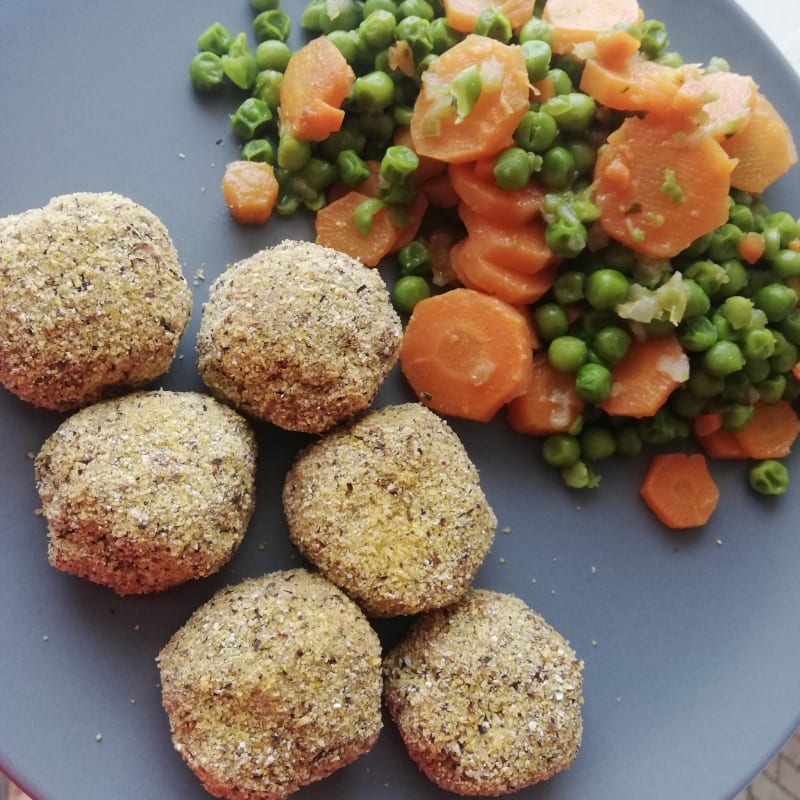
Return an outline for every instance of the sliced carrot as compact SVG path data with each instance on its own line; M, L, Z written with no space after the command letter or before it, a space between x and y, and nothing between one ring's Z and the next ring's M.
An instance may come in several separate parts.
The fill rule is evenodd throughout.
M743 234L738 243L738 251L740 256L749 264L755 264L765 253L766 245L763 234L754 231L750 231Z
M556 258L546 241L544 222L539 219L531 220L524 225L516 226L501 225L478 214L467 205L459 205L459 216L464 223L469 236L474 242L475 251L480 253L489 260L507 269L528 275L533 275L556 263Z
M415 307L405 331L399 358L401 370L421 402L439 413L479 421L489 421L503 405L527 389L532 377L532 341L526 319L512 306L487 294L460 287L420 301Z
M697 114L698 123L720 142L726 139L744 127L750 119L752 113L755 108L758 91L755 83L751 77L731 72L710 72L689 79L680 87L673 101L674 107Z
M360 203L370 199L367 195L353 191L321 208L315 215L316 238L318 243L345 253L359 260L367 266L376 266L380 260L390 253L398 235L397 229L390 219L388 209L384 206L372 218L371 228L368 234L363 234L355 224L354 213Z
M598 406L610 415L640 418L653 416L664 404L672 391L689 378L689 361L675 334L669 334L640 341L635 339L631 344L625 357L612 368L612 386L610 396Z
M708 457L721 460L746 459L747 455L742 448L734 432L720 428L714 431L700 435L695 430L695 435L699 445Z
M519 46L504 44L491 38L470 34L457 44L440 55L423 73L422 85L414 106L410 126L415 153L447 162L463 162L495 154L508 145L519 122L529 108L527 68ZM480 93L471 108L464 105L461 118L452 100L451 82L470 67L475 67L480 75Z
M390 212L390 218L397 227L397 237L390 252L397 252L416 238L428 208L429 204L427 196L423 192L419 192L406 208L398 212L406 221L399 225L396 220Z
M709 435L721 429L722 425L722 414L715 412L700 415L695 418L692 423L692 429L695 436L700 437Z
M431 177L418 185L418 190L424 194L431 206L439 208L456 208L462 200L454 189L450 176L446 173L442 173Z
M560 53L571 52L577 43L595 41L598 35L617 27L638 26L645 18L637 0L602 0L602 2L586 2L586 0L547 0L541 17L553 26L553 52Z
M286 68L280 89L280 128L306 141L321 141L341 127L345 114L340 105L349 94L355 80L355 74L336 46L325 35L312 40L293 53Z
M624 111L656 111L665 112L673 108L676 95L689 76L699 74L695 67L673 67L648 59L639 53L635 53L623 61L608 62L597 58L586 59L579 86L581 90L590 95L599 103L609 108ZM696 111L699 106L698 100L691 110Z
M520 225L539 215L542 207L545 191L535 182L531 181L524 188L516 190L504 190L497 186L492 171L495 159L486 159L477 162L453 164L448 166L448 172L454 190L466 205L485 218L506 225Z
M478 243L473 236L469 236L453 247L450 256L453 269L457 277L464 286L495 296L513 305L531 304L537 301L552 288L556 275L555 266L542 269L534 274L527 274L510 269L500 262L492 261L482 252Z
M717 506L719 499L719 490L709 472L705 456L701 454L668 453L654 455L640 488L641 495L649 508L663 524L672 529L685 529L701 527L707 523Z
M556 371L550 364L545 353L539 353L533 357L533 377L529 387L525 393L514 399L508 405L508 421L512 428L520 433L534 435L546 435L568 431L575 424L585 405L575 392L575 379L573 374Z
M792 375L795 380L800 381L800 360L792 367L791 372Z
M780 458L788 455L796 438L800 432L800 421L792 405L783 399L773 403L758 402L754 405L752 418L746 427L736 433L736 438L748 457L756 459Z
M555 83L552 77L548 76L531 84L531 93L532 97L537 103L542 103L556 96Z
M532 17L534 9L534 0L503 0L499 3L492 0L444 0L444 6L447 23L453 30L465 33L473 33L479 14L487 8L496 8L506 16L511 24L512 30L517 31Z
M268 220L274 209L278 196L279 186L272 166L268 163L238 160L227 164L224 173L221 186L224 200L232 216L237 222L245 224L263 224Z
M596 201L601 213L600 224L608 235L646 257L667 258L675 256L700 237L728 221L730 177L735 164L712 136L681 115L647 115L643 118L629 117L608 138L608 144L599 154L595 165Z
M749 121L742 129L721 144L730 157L739 160L731 176L731 186L748 192L757 193L762 192L797 162L798 158L797 150L790 130L780 114L764 95L759 93Z
M441 174L446 171L447 167L446 163L437 159L426 156L422 156L418 154L419 163L417 168L413 174L413 181L418 185L433 177ZM398 126L395 130L393 138L393 144L405 146L413 150L414 145L409 126Z
M595 42L595 58L605 64L610 65L617 65L622 64L640 49L640 40L624 29L615 28L597 35Z

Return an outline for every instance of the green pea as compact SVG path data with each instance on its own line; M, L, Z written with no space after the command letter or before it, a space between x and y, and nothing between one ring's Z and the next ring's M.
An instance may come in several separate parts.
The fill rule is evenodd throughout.
M362 130L358 119L346 116L340 130L332 133L319 145L319 153L328 160L335 161L339 153L343 150L351 150L360 156L364 152L367 138L366 133Z
M585 273L577 270L568 270L560 273L553 286L553 293L557 302L563 306L579 302L584 296Z
M354 187L361 183L370 176L370 171L367 165L354 150L341 150L336 157L336 164L339 172L339 176L343 183L349 187Z
M690 373L687 383L687 388L696 396L705 399L711 399L721 396L724 389L724 381L723 377L710 374L693 368Z
M574 158L568 149L562 146L556 145L546 150L542 156L543 160L542 166L539 176L541 181L548 189L561 190L568 188L574 179L576 175Z
M748 286L748 276L743 264L738 259L727 259L720 264L727 280L723 280L717 292L718 295L724 298L733 296L743 291Z
M545 239L546 243L556 256L567 258L575 257L584 250L588 242L588 231L585 225L578 220L559 217L552 222L547 224L545 231Z
M254 84L258 71L255 57L249 47L244 33L239 33L233 40L227 53L221 56L223 68L226 76L240 89L249 90Z
M434 8L425 0L402 0L398 7L399 17L416 16L431 21L434 19L435 13Z
M753 406L739 403L734 403L725 406L722 410L722 428L727 431L739 431L745 428L751 420L753 415Z
M269 139L252 139L244 144L241 151L241 155L244 160L269 163L274 165L276 162L276 157L275 146Z
M301 27L305 29L317 32L321 31L321 16L326 10L326 0L310 0L301 13L300 20Z
M800 345L800 308L793 308L783 318L778 326L780 331L788 341L796 345Z
M233 41L233 38L226 27L219 22L215 22L207 28L199 37L197 41L197 49L203 52L210 52L220 57L228 52Z
M704 369L711 375L722 377L741 370L744 363L744 357L742 351L734 342L719 340L705 350L702 357Z
M566 334L569 327L569 322L566 314L563 308L556 303L551 302L538 305L534 308L533 315L534 324L539 335L544 341L550 341L555 338Z
M737 402L743 400L751 394L752 385L743 369L725 376L723 380L724 384L722 395L723 399Z
M662 406L652 417L641 419L639 425L639 431L642 438L645 443L653 445L665 444L688 433L688 427L685 420L678 417L667 408Z
M445 17L439 17L431 20L429 29L432 46L432 52L439 55L457 44L464 38L464 34L454 30L448 25Z
M580 444L577 438L567 433L550 434L542 440L541 450L543 458L548 465L561 468L573 466L580 459L581 453Z
M692 263L684 270L683 274L685 278L690 278L700 285L704 292L710 296L715 294L724 284L727 278L727 275L720 265L710 260L700 260Z
M641 436L636 428L630 425L626 425L613 430L616 448L616 454L629 457L638 455L643 450L643 442Z
M757 385L767 379L772 371L768 359L761 360L752 358L747 358L742 371L747 377L751 384Z
M750 232L755 231L757 227L754 215L751 209L746 205L734 203L731 208L729 215L729 221L743 232Z
M706 412L707 404L706 399L692 394L687 387L683 386L672 392L669 398L670 409L678 416L687 419L693 419Z
M763 222L763 226L765 230L773 230L777 231L780 237L781 247L787 247L791 241L798 237L798 221L787 212L780 211L768 215Z
M669 44L669 38L664 23L656 20L644 20L641 26L641 30L640 49L648 58L653 59L659 56Z
M334 183L339 176L339 172L336 165L316 156L312 155L299 172L308 183L312 187L317 191L326 189Z
M552 82L554 91L556 95L562 95L572 92L574 88L573 83L568 73L563 69L552 67L548 72L548 76Z
M738 254L738 246L742 236L742 231L735 225L726 223L712 233L707 252L710 259L718 263L728 259L736 258Z
M221 58L215 53L208 51L197 53L191 60L189 66L189 77L191 85L195 90L203 92L212 90L222 85L224 78L224 71Z
M482 90L482 80L478 66L474 64L457 73L451 80L448 87L455 103L456 117L457 121L463 120L470 112L480 97Z
M580 446L583 457L588 461L598 461L609 457L615 454L616 450L616 442L613 433L608 429L604 427L591 425L584 428L580 435Z
M251 139L265 127L272 119L272 114L268 105L263 101L253 96L244 100L230 117L232 127L242 139Z
M416 275L406 275L399 278L392 289L392 299L393 303L398 310L405 313L411 313L418 302L431 296L431 290L429 284L424 278Z
M676 68L682 66L684 63L683 57L678 53L673 51L663 52L654 59L656 62L665 66Z
M311 156L311 144L290 134L284 134L279 139L277 154L277 162L280 167L291 172L297 172L305 165Z
M275 115L280 103L280 90L283 79L283 73L276 70L269 70L265 69L258 73L252 89L252 95L266 104Z
M496 185L501 189L510 190L516 190L525 187L531 178L532 168L529 153L519 147L511 147L501 152L496 159L493 169L493 174Z
M586 463L582 459L561 469L561 473L562 479L567 486L571 488L596 488L600 484L600 479Z
M518 39L521 45L528 41L543 41L550 45L552 44L552 28L550 24L538 17L534 16L527 21L520 30L518 35Z
M371 48L378 50L388 47L394 40L396 25L396 18L390 11L378 9L366 16L358 27L358 36Z
M284 42L277 39L271 39L260 42L256 49L255 55L257 65L260 70L273 70L281 73L284 72L291 57L291 49Z
M575 389L577 396L585 402L596 404L601 403L608 398L611 391L612 379L610 370L605 365L594 363L586 363L580 367L576 374Z
M588 175L593 171L596 160L597 153L595 149L589 142L580 140L573 140L565 143L566 147L572 155L575 165L575 170L579 177Z
M626 330L616 325L607 325L596 332L592 339L591 347L595 354L607 365L612 365L622 360L627 353L631 343L631 336Z
M780 278L786 278L793 277L800 274L800 251L789 249L784 249L779 251L771 261L771 267L775 274Z
M596 108L595 101L588 95L581 92L569 92L556 95L543 103L540 108L543 113L547 113L555 119L558 130L569 133L579 133L585 131L593 120Z
M716 343L719 337L716 326L706 316L698 316L690 319L683 319L678 328L678 338L683 348L690 352L703 352Z
M504 43L510 42L512 35L511 23L506 15L498 9L490 6L480 11L475 20L474 29L475 34L489 37Z
M794 404L800 397L800 383L790 373L786 375L786 387L784 391L783 399L790 403Z
M296 195L287 189L282 189L279 193L276 203L275 212L282 216L288 216L294 214L303 205L303 201Z
M555 337L550 343L547 353L549 362L553 368L561 372L576 372L586 362L588 355L588 346L581 338L569 335Z
M745 357L748 361L755 360L761 361L769 358L774 354L775 348L775 337L771 331L767 329L752 329L745 332L742 343L742 349Z
M530 152L540 154L546 152L554 143L558 134L558 127L553 116L539 111L527 111L521 120L514 134L514 138L517 145Z
M369 234L371 230L373 217L377 213L384 207L384 203L378 199L370 198L363 201L354 209L353 216L354 223L359 232L365 236Z
M431 271L431 265L430 252L424 243L418 240L414 240L400 249L397 255L402 275L425 275Z
M413 150L406 146L400 145L394 145L389 147L381 161L379 169L381 177L389 184L405 184L419 166L419 158Z
M360 109L369 112L381 112L393 103L395 89L394 83L389 75L384 72L373 71L359 77L355 80L352 92L353 100Z
M770 459L759 462L750 468L748 477L751 488L760 494L767 495L783 495L789 488L789 476L787 468L778 460Z
M411 124L411 120L413 116L413 107L409 106L399 106L395 105L392 111L394 119L396 125L402 127L407 127Z
M521 51L525 62L529 80L535 82L542 80L547 77L550 66L550 61L552 52L549 44L541 40L534 39L526 41L521 44Z
M756 387L760 400L766 403L775 403L782 398L786 389L787 382L786 378L782 373L769 376L757 385Z
M585 290L586 300L596 309L612 309L626 299L629 288L628 278L622 273L616 270L604 268L596 270L587 276Z
M377 10L389 11L396 19L399 15L399 10L394 0L366 0L363 4L363 14L365 19L372 13Z
M789 341L778 331L772 331L775 338L775 350L769 360L772 372L780 374L788 373L798 361L798 347Z
M375 150L379 153L391 142L395 126L393 113L385 111L362 113L358 118L361 130L366 136L368 141L375 145Z
M399 21L395 29L395 39L405 41L411 46L415 61L418 64L433 51L433 43L431 33L431 22L419 16L408 16Z
M358 58L360 53L359 39L357 31L337 31L339 30L328 33L327 38L334 44L348 64L354 64Z
M276 40L284 43L288 38L291 31L291 20L285 12L278 8L261 12L253 19L253 29L257 43L263 42L267 40Z
M797 306L798 297L797 292L789 286L781 283L771 283L759 289L754 296L754 304L763 311L770 322L778 322L785 318L788 313Z
M363 18L363 12L360 4L352 0L336 0L336 4L325 2L319 17L319 29L323 34L328 34L334 30L356 30Z

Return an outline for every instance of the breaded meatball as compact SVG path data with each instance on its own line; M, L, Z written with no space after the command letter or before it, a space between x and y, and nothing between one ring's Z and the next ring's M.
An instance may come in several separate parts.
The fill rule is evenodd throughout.
M582 665L566 640L518 597L474 588L458 604L418 617L407 637L388 653L384 660L384 699L412 758L429 778L443 789L463 795L492 796L511 793L549 777L569 766L578 753L582 736Z
M67 412L132 388L142 387L168 370L191 312L191 294L167 229L152 212L125 197L109 192L69 194L53 198L45 207L0 219L0 382L13 393L36 406Z
M195 392L140 392L92 405L73 414L47 439L35 459L35 477L49 531L48 561L56 568L106 586L121 595L152 592L218 571L231 557L241 542L254 509L256 450L255 438L247 419L210 397Z
M292 431L321 432L367 408L398 356L402 327L380 274L346 255L310 242L285 241L236 263L213 282L204 310L197 344L200 376L214 395L252 417Z
M370 411L358 420L331 432L301 452L285 478L283 503L292 541L309 560L373 616L407 615L452 603L466 592L492 544L497 521L479 484L478 472L455 433L444 420L420 404L412 403Z
M358 607L325 578L300 568L273 573L222 589L196 611L159 654L163 704L169 719L174 746L211 794L234 800L279 800L349 764L372 747L381 730L381 655L379 639Z

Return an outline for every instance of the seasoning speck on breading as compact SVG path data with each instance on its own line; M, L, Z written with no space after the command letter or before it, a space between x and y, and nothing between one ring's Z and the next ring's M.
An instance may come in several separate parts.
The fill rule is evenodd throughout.
M392 649L384 659L384 699L413 760L432 781L442 788L462 795L493 796L512 793L547 778L568 767L578 753L582 736L582 665L565 639L517 596L474 588L457 604L418 617L407 637Z
M197 343L199 372L212 393L247 415L289 430L319 433L367 408L398 356L402 327L380 274L347 255L313 243L288 240L234 264L213 282L203 313Z
M356 605L324 577L300 568L265 575L220 590L176 632L158 656L164 709L168 715L174 746L211 794L234 800L283 800L303 786L322 779L370 750L381 730L381 652L378 637Z
M242 540L255 506L256 441L248 421L230 408L199 392L139 392L86 407L65 420L43 445L34 461L35 477L49 531L48 561L56 568L109 587L121 595L156 591L218 571L231 557Z
M119 194L86 192L55 197L44 207L0 219L0 383L22 399L40 407L68 411L146 384L168 370L188 322L192 297L167 229L151 211Z
M370 411L354 422L335 429L302 451L287 474L283 491L283 503L292 541L328 578L345 591L372 616L409 615L454 602L466 592L492 544L497 520L480 486L478 472L454 431L442 418L420 404L410 403Z

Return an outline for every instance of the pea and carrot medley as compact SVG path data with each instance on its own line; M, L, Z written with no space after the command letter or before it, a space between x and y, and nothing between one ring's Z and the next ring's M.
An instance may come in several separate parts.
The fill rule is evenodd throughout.
M311 0L299 21L311 38L294 53L286 44L291 22L275 0L253 0L255 48L217 22L202 34L190 70L191 83L201 92L231 82L245 93L230 122L242 141L241 160L229 165L223 183L224 198L236 220L253 222L305 208L315 212L317 240L374 265L392 254L400 268L392 298L410 317L400 360L402 370L423 403L444 414L486 421L504 408L514 430L542 437L542 454L572 488L597 486L599 460L694 436L702 452L688 457L662 453L654 461L640 492L657 517L672 528L703 525L718 498L705 458L752 459L749 484L764 495L785 493L789 479L783 463L800 429L792 403L800 394L800 228L790 213L768 210L760 193L798 161L790 131L752 77L734 73L722 59L688 65L671 49L664 24L645 18L637 0L505 0L497 6L480 0Z

